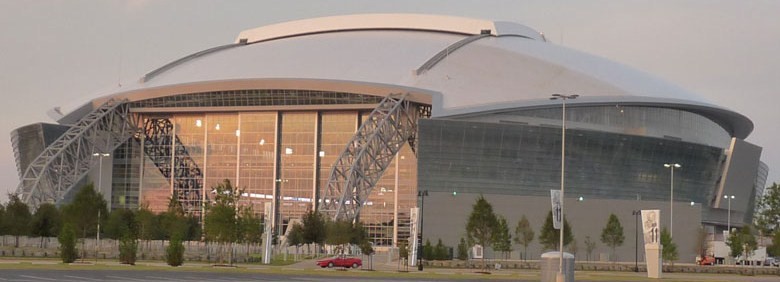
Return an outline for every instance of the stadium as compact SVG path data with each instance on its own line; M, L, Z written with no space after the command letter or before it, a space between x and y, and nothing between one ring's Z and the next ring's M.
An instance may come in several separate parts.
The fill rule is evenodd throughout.
M242 31L234 42L190 54L147 73L137 83L99 94L74 109L53 109L50 114L58 124L37 123L19 128L11 133L20 181L17 191L28 204L66 203L78 188L93 181L113 209L147 207L155 211L164 211L169 197L178 197L188 212L199 216L213 186L227 179L245 192L242 202L260 212L271 202L272 223L282 234L288 224L312 208L335 218L358 218L365 224L376 246L391 246L417 233L412 209L422 205L424 238L454 247L465 234L465 222L476 197L484 196L512 227L525 214L537 231L550 207L548 190L560 188L563 102L565 106L565 153L566 213L577 241L598 237L610 213L616 213L627 230L627 243L617 249L619 259L633 257L632 210L661 209L663 224L671 228L683 261L692 259L695 234L702 225L713 240L722 240L721 230L751 222L755 199L762 194L768 169L760 160L761 148L743 140L754 130L750 118L626 66L548 42L542 33L518 23L432 15L404 14L362 14L299 20ZM551 94L580 95L576 99L550 100ZM540 247L532 244L531 253L540 254Z

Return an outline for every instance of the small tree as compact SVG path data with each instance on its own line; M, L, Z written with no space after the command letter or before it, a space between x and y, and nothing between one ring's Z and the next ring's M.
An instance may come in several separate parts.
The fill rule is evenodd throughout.
M409 252L407 245L409 245L408 244L405 240L401 240L398 245L399 249L399 259L401 259L408 260Z
M433 259L436 260L446 260L450 259L449 256L449 248L443 244L442 240L438 238L438 242L434 248L433 255Z
M544 250L558 250L559 246L560 238L559 240L560 233L560 229L554 229L552 218L552 212L550 211L547 216L545 222L540 231L539 237L539 241L542 245ZM568 245L573 239L573 232L568 222L568 220L564 219L563 226L565 230L564 231L563 241L564 247Z
M493 241L496 232L496 228L498 224L496 216L493 211L492 206L480 195L473 207L471 214L469 216L466 227L467 234L469 242L473 242L485 247L489 246ZM482 260L482 268L486 270L485 258L483 255Z
M182 265L184 260L184 253L185 249L181 240L180 235L174 234L169 243L169 245L166 249L166 263L171 266L176 267Z
M509 227L506 220L503 216L497 216L497 220L496 233L493 239L493 249L498 252L502 253L504 258L507 259L509 254L512 250L512 239L509 231Z
M534 239L535 234L528 220L524 214L518 223L515 231L515 235L514 242L523 246L523 260L527 259L527 249L530 244Z
M8 194L9 201L5 210L4 219L3 221L9 235L15 236L15 246L19 248L19 236L27 236L30 232L30 222L32 217L28 205L22 201L17 194Z
M755 235L752 230L750 226L745 226L737 233L740 238L743 248L741 253L743 260L748 260L749 257L753 255L758 246Z
M77 257L76 240L76 236L75 231L73 227L70 223L66 223L63 227L61 231L59 232L58 241L60 244L60 256L64 264L65 263L71 263L75 261Z
M587 260L590 261L593 252L596 248L596 241L591 240L590 236L586 236L584 241L586 253Z
M423 259L425 260L429 260L429 261L434 259L434 249L429 240L427 238L426 241L423 247L422 254Z
M299 252L299 248L304 242L303 236L304 230L304 229L302 225L298 223L294 223L289 232L287 236L287 244L290 246L294 246L296 250L296 256L297 256Z
M694 247L694 251L698 254L699 257L703 259L704 257L708 255L707 252L709 249L708 235L706 231L703 227L700 227L697 232L696 241L696 243Z
M326 232L326 221L324 217L318 212L310 210L302 217L303 229L303 244L315 244L315 253L319 254L319 246L325 242Z
M663 260L668 262L672 264L678 259L678 255L676 243L674 243L670 234L666 228L663 228L661 234L662 256Z
M73 224L75 229L80 233L81 238L94 237L97 231L98 216L101 215L101 219L105 224L104 220L108 217L107 206L106 202L101 193L95 191L93 184L91 183L79 189L72 202L62 207L62 215L63 221L69 222Z
M261 217L259 215L255 214L251 206L240 207L239 217L237 222L238 226L239 234L237 234L239 241L247 243L258 243L262 242L263 237L262 235L263 225Z
M772 185L766 188L763 196L759 200L756 205L756 214L755 219L756 227L761 234L768 235L780 231L780 184L774 182Z
M612 249L611 258L613 262L616 260L616 256L615 249L623 244L625 237L624 238L623 228L619 220L615 214L610 214L608 221L601 234L601 242L608 246Z
M457 258L460 260L467 260L468 258L468 246L466 242L465 238L461 238L459 243L457 247Z
M567 248L567 251L572 254L575 258L576 260L576 255L578 251L577 239L573 239Z
M773 236L772 239L772 243L771 245L767 247L767 252L768 256L770 256L775 257L780 256L780 231L775 231Z
M32 218L31 227L32 235L41 237L41 248L45 248L43 238L56 236L61 228L61 220L59 211L54 204L48 203L44 203L39 206Z
M373 268L373 261L372 257L374 253L375 252L371 243L367 240L359 244L360 249L362 254L367 255L369 259L369 269L372 270Z
M326 237L325 242L328 244L337 246L337 252L342 255L344 251L344 245L349 243L353 237L352 232L353 231L351 222L344 220L337 221L328 221L326 224Z
M221 183L213 188L216 194L214 202L207 205L207 209L204 221L205 223L204 229L207 241L216 242L221 245L228 243L230 247L229 258L229 263L232 264L232 245L238 238L238 233L237 203L242 192L234 187L227 178Z
M137 254L138 244L137 240L130 230L126 229L124 234L121 239L119 243L119 259L121 264L125 264L134 265L136 261Z

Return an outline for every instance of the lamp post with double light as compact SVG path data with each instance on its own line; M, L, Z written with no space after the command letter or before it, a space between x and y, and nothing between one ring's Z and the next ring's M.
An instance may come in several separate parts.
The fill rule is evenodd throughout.
M677 168L681 168L681 165L677 163L667 163L663 166L670 169L671 176L670 181L670 220L669 224L670 228L670 237L673 237L673 207L674 203L673 199L674 191L674 169Z
M563 268L563 247L564 229L565 215L564 211L565 193L564 177L565 167L565 144L566 122L566 100L575 99L580 96L576 94L571 95L553 94L550 100L562 100L562 128L561 151L561 173L560 186L561 194L560 192L561 226L559 240L559 271L556 277L556 281L564 281Z
M728 201L728 208L727 225L727 229L730 233L731 232L730 223L731 205L731 200L735 198L735 195L724 195L724 199L727 199Z

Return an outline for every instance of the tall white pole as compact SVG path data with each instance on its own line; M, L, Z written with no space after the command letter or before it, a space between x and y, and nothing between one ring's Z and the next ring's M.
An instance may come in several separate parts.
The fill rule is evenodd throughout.
M566 99L574 99L580 96L575 94L571 95L553 94L550 99L553 100L562 99L562 127L561 150L561 190L560 198L561 218L561 225L559 237L559 272L556 278L557 281L566 281L563 272L563 257L564 235L565 229L564 231L565 214L564 210L565 194L565 187L564 183L565 177L565 147L566 113Z
M561 195L560 199L561 203L561 225L559 237L559 275L563 278L563 244L565 221L564 205L565 199L565 187L564 183L565 161L565 145L566 111L566 99L565 96L562 100L562 131L561 154Z
M670 166L671 171L670 196L670 238L673 238L673 206L674 200L673 202L674 182L674 165Z

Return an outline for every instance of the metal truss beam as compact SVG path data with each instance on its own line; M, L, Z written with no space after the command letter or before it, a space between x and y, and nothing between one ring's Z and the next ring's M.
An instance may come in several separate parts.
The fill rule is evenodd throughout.
M37 208L41 203L52 203L59 204L64 197L98 162L98 158L93 157L93 153L102 153L111 152L135 134L137 130L135 116L129 115L128 108L125 100L121 101L111 99L88 114L76 123L54 142L47 147L25 170L17 190L22 200L33 208Z
M173 197L177 197L183 208L185 213L191 214L196 216L200 215L202 200L201 196L203 184L203 173L196 163L190 155L187 149L175 133L173 122L166 118L149 118L144 120L143 130L144 134L144 152L152 161L166 179L170 180L173 188Z
M320 203L321 207L320 211L325 213L337 220L341 219L354 220L369 197L371 191L403 145L408 142L416 155L417 122L419 118L430 116L430 106L416 104L406 100L408 94L391 94L381 101L360 127L332 167L326 190Z

